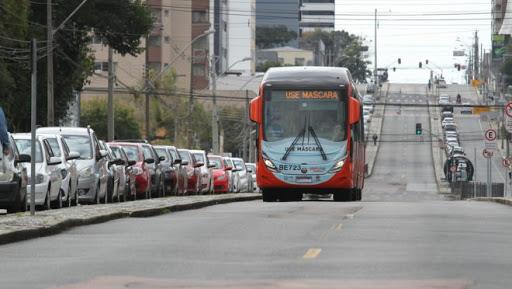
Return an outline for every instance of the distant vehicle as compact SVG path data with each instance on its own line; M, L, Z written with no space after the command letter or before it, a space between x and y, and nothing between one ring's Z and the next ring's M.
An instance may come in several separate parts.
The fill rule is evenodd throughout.
M100 141L100 148L108 152L106 157L108 162L109 180L107 194L108 202L116 201L120 201L125 198L124 194L126 189L126 163L121 159L116 157L108 145L104 141Z
M173 194L177 194L178 185L176 169L174 165L175 161L170 152L166 146L154 146L157 153L160 158L162 157L165 158L161 161L162 167L162 172L164 176L164 195Z
M147 163L153 161L150 159L145 159L143 152L141 143L119 142L115 142L110 145L121 147L125 152L127 156L129 161L133 164L132 167L133 174L135 175L135 194L131 196L133 199L144 198L149 197L151 185L150 173Z
M169 152L174 160L174 165L176 173L177 179L177 191L176 191L178 195L183 195L186 193L187 189L188 182L187 171L187 165L182 163L182 158L178 151L176 147L172 146L166 146Z
M367 123L371 122L372 115L371 115L369 111L365 110L363 110L363 119L365 123Z
M24 163L30 163L30 151L27 155L25 150L21 155L11 135L9 135L10 141L10 151L8 155L0 154L0 209L6 209L8 213L12 213L21 211L25 211L28 196L27 191L27 187L28 177L26 167Z
M363 98L363 104L366 105L371 105L373 106L375 102L374 98L372 97L374 96L368 95L364 95Z
M446 131L445 133L445 137L454 137L458 139L458 133L455 131Z
M443 128L448 124L455 124L454 118L447 117L443 119L441 123L441 124Z
M54 155L58 157L60 156L62 160L63 183L61 188L63 193L62 197L62 201L66 206L76 205L78 200L78 172L77 165L75 160L80 159L80 154L77 152L71 152L68 147L65 140L62 136L58 135L51 135L45 140L50 147Z
M462 107L460 112L462 113L460 114L472 114L472 110L471 103L467 102L462 103L463 107Z
M123 193L123 202L128 200L133 199L136 193L136 176L135 171L133 167L136 163L134 160L130 161L124 149L114 143L107 143L112 152L116 159L122 159L125 165L124 167L125 169L125 190Z
M58 134L63 137L70 150L80 153L80 158L76 160L79 176L78 192L80 202L85 201L85 202L98 203L106 196L107 192L108 173L107 168L106 151L100 149L98 140L93 129L89 128L67 127L44 127L37 129L37 133L50 134Z
M371 115L374 111L374 107L371 105L363 105L363 110L367 110Z
M437 88L447 88L447 84L445 80L443 79L439 79L438 82L437 86L439 87Z
M35 177L35 205L48 209L52 208L52 203L60 203L59 201L62 197L62 189L61 189L63 177L61 169L62 161L60 157L54 156L48 145L44 142L47 136L43 135L38 135L36 141L36 157L35 161L36 171L36 176L31 176L31 166L30 162L24 163L29 180L27 183L27 190L30 191L31 187L30 182L30 178ZM17 148L22 154L31 154L31 134L29 133L12 134Z
M234 164L231 158L227 157L223 157L225 167L231 168L232 169L228 170L228 175L230 179L230 186L229 191L235 193L239 191L239 176L237 172Z
M214 193L228 193L230 188L229 170L232 170L232 167L227 167L224 162L223 157L216 155L209 155L210 162L214 165L213 169L214 187Z
M453 113L449 111L443 111L441 114L441 119L443 120L448 117L451 118L453 118Z
M375 93L376 87L375 89L375 84L371 83L369 83L368 85L367 83L366 89L366 93Z
M302 200L303 193L333 194L334 201L351 201L360 200L364 183L365 147L363 117L361 110L361 98L357 91L351 89L354 85L349 69L338 67L282 67L269 69L264 76L259 95L251 101L250 119L257 124L259 132L257 142L258 152L256 177L265 202ZM270 128L277 124L283 128L284 133L278 136L270 135Z
M446 132L450 131L457 132L457 126L455 124L449 123L451 124L446 124L444 127L444 131Z
M163 158L159 157L153 147L153 146L148 143L143 143L142 146L144 157L149 168L150 175L151 179L151 196L156 197L163 196L165 187L164 182L164 176L162 172L162 166L160 163Z

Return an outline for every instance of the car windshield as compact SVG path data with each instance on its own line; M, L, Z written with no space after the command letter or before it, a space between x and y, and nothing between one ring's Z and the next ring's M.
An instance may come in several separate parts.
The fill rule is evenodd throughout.
M143 161L139 158L139 154L138 147L134 145L122 145L121 147L124 149L129 161Z
M345 96L337 91L310 91L280 90L269 90L265 92L264 134L265 140L271 142L289 138L292 139L303 133L313 143L315 137L310 136L313 130L319 139L340 142L346 139L346 118L347 120Z
M165 159L165 161L168 161L168 156L166 150L167 149L161 148L155 148L156 151L158 156L161 157L163 156Z
M20 154L24 154L31 155L31 140L29 139L17 139L15 140L16 146ZM36 142L36 154L35 163L39 163L43 162L43 160L40 141L39 143L38 139Z
M213 168L217 169L221 169L222 168L221 159L219 158L211 158L210 156L210 162L214 164L216 166Z
M245 166L243 161L235 159L233 161L234 164L236 169L241 170L245 170Z
M93 155L92 154L92 149L91 140L89 136L77 135L62 135L65 140L70 150L70 151L77 152L80 154L80 159L92 159Z
M197 162L200 162L205 163L205 161L204 157L202 153L194 153L194 156Z
M189 152L183 150L179 150L180 155L182 158L182 160L184 160L190 163L191 163L191 160Z

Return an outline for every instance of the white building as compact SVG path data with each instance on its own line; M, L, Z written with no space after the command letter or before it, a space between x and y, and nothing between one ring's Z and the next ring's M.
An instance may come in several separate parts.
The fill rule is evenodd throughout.
M335 0L301 0L300 11L300 20L299 24L300 28L300 35L304 32L309 32L318 29L325 31L334 31L335 23Z

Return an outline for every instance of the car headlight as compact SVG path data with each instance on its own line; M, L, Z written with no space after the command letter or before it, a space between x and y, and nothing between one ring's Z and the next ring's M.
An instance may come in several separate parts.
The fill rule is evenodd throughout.
M271 170L276 171L277 169L277 168L274 163L270 160L268 159L264 159L264 162L267 168L269 168Z
M80 176L85 177L85 178L90 177L93 173L93 168L91 167L89 167L85 169L80 172Z

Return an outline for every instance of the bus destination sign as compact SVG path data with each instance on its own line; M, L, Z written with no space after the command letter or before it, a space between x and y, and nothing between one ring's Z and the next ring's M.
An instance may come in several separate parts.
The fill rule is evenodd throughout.
M288 90L285 94L286 99L291 100L312 99L329 99L336 100L337 98L337 91L332 91L330 90L324 91L304 90L306 91L298 90Z

